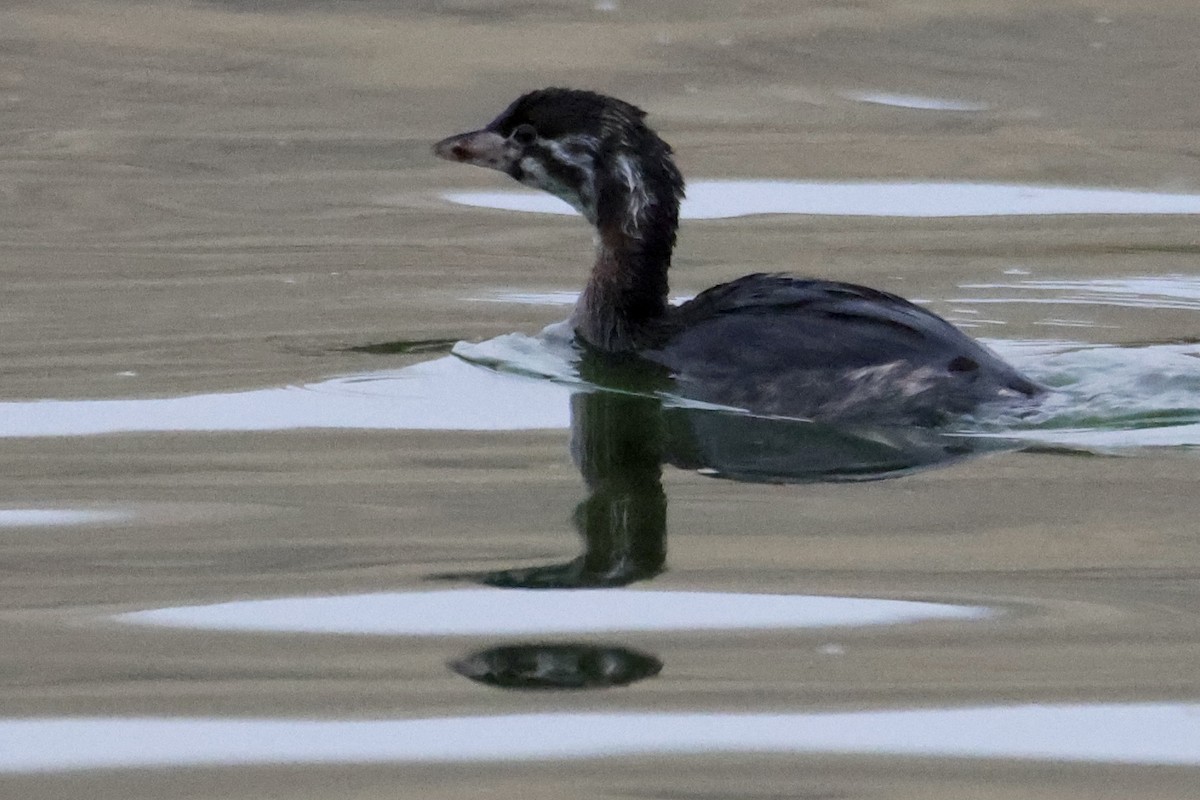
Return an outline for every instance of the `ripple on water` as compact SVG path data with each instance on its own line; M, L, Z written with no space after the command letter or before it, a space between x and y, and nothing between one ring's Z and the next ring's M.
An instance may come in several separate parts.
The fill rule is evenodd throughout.
M693 219L714 219L766 214L785 214L890 217L955 217L1114 214L1156 214L1179 215L1200 214L1200 194L1171 193L1137 190L1015 184L951 182L838 182L759 180L699 181L690 182L681 210L681 217ZM461 205L507 210L567 215L578 214L568 204L546 193L524 190L501 190L480 192L447 192L442 197Z
M954 298L951 302L986 304L1102 305L1157 310L1200 310L1200 275L1166 275L1156 276L1070 280L1036 280L1030 279L1008 282L974 283L963 284L961 288L987 291L989 295Z
M0 719L0 771L9 773L208 765L498 762L733 753L825 754L1018 759L1152 765L1200 765L1200 705L1192 703L1037 705L836 713L556 713L416 719L336 720L177 718L72 718Z
M1074 343L1035 343L989 342L998 352L1032 377L1055 390L1034 412L1018 420L987 421L980 427L989 435L1068 446L1092 452L1108 452L1147 447L1192 447L1200 445L1200 344L1131 346L1089 345Z

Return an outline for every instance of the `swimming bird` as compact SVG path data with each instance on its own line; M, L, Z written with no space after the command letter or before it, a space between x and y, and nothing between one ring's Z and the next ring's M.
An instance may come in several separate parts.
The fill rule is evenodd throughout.
M450 136L434 145L434 154L448 160L497 170L568 202L596 229L596 252L591 274L569 320L579 345L603 357L640 359L666 371L681 395L759 413L839 423L883 425L932 425L987 407L1028 403L1045 390L941 317L893 294L853 284L781 274L751 274L714 287L675 307L668 302L668 271L677 233L684 183L669 146L645 121L646 113L628 102L589 91L551 87L523 94L482 129Z

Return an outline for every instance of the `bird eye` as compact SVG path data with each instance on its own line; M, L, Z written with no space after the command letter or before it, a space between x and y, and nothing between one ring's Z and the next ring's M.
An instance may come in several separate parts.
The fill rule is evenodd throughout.
M527 145L533 143L537 137L536 129L530 124L524 123L517 126L511 133L511 138L520 145Z

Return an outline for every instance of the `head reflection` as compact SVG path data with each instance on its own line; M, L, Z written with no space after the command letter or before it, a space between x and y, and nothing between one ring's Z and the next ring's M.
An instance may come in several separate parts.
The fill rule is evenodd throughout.
M481 650L452 661L448 664L453 671L476 682L496 688L531 690L559 689L563 690L598 689L623 686L657 675L662 668L662 662L655 656L625 647L578 642L513 644Z

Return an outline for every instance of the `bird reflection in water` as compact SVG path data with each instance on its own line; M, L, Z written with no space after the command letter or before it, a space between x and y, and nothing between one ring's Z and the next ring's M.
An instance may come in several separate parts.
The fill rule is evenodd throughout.
M661 393L671 387L669 376L656 365L635 358L585 351L580 364L581 377L595 390L575 393L571 401L571 453L589 494L574 510L574 523L584 542L583 553L567 563L494 571L437 576L511 588L581 588L616 587L651 578L665 569L667 500L662 483L663 463L721 478L747 482L785 484L871 480L895 477L1013 446L1002 440L951 435L937 429L913 427L849 428L792 419L757 416L725 410L674 406L664 402Z
M585 352L580 365L581 377L596 389L574 393L571 400L571 454L589 493L574 511L574 524L584 541L583 554L565 563L436 577L470 580L492 586L524 589L617 587L652 578L665 570L667 501L662 482L662 464L738 481L786 484L892 478L1012 446L1000 440L953 436L930 428L850 429L792 419L755 416L724 410L670 406L660 394L670 389L670 378L657 366L635 358ZM663 664L655 656L616 646L576 642L550 643L512 643L470 654L449 663L455 672L489 686L510 689L594 689L626 685L658 674Z
M457 673L488 686L510 689L595 689L626 685L657 675L663 666L657 657L630 648L579 643L536 643L506 645L479 651L450 662L449 666Z

